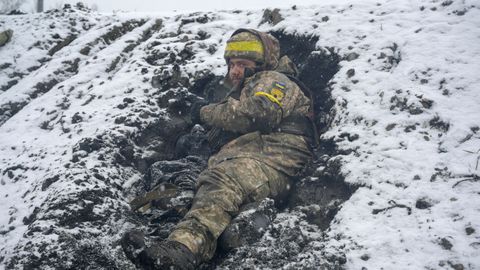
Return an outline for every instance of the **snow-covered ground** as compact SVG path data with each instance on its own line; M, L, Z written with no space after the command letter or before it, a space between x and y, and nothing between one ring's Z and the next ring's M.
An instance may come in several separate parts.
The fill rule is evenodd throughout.
M257 9L273 7L282 8L290 7L294 5L301 6L305 6L317 4L316 0L283 0L280 2L276 0L265 0L261 1L251 0L246 0L239 2L232 1L212 0L202 1L202 2L190 0L164 1L161 2L154 0L131 1L127 0L83 0L81 2L95 10L102 12L119 12L123 11L132 12L161 12L170 11L188 12L220 10L243 9L247 7L250 9ZM44 10L56 8L61 8L65 4L74 5L80 1L74 0L50 0L44 2ZM37 6L37 0L27 0L18 8L25 12L35 13ZM322 0L322 3L338 3L339 0Z
M129 223L124 215L133 192L128 191L142 175L139 164L115 166L155 155L154 150L165 150L161 144L155 147L138 145L138 133L159 119L169 120L169 114L154 101L162 97L162 91L152 87L152 77L178 73L190 81L164 87L184 89L207 70L219 76L227 72L222 55L225 41L234 30L241 27L319 37L317 49L331 48L342 57L340 69L330 83L335 104L335 118L322 139L333 139L342 151L331 160L340 160L346 182L359 187L338 213L325 235L311 246L331 253L346 254L346 269L480 269L480 75L480 3L474 0L442 1L403 1L353 2L349 4L325 5L280 10L284 20L274 26L260 23L263 11L213 12L167 16L163 15L132 13L109 15L74 9L32 15L0 16L0 30L11 28L15 31L12 41L0 49L0 225L0 268L33 268L50 264L51 268L66 268L81 260L61 251L70 248L55 244L59 242L95 250L114 261L120 251L116 242ZM321 251L313 248L298 257L296 267ZM285 213L278 217L293 225L296 217ZM43 254L57 254L51 258L35 261ZM113 268L131 267L124 261ZM55 46L66 40L65 47L55 50Z

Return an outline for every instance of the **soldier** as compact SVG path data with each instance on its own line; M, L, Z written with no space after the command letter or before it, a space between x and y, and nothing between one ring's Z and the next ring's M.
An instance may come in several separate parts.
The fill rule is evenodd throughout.
M9 29L2 32L0 32L0 47L5 45L6 44L10 41L13 34L13 31L10 29Z
M218 152L209 159L208 168L199 175L196 194L191 208L165 241L146 247L142 234L135 232L126 233L122 240L122 245L128 256L138 265L147 269L193 269L202 262L210 260L214 255L219 237L244 204L262 200L267 197L278 199L288 193L292 179L300 174L302 170L313 157L309 144L312 139L311 127L308 115L312 108L311 102L290 76L297 72L292 62L285 56L280 59L279 41L271 35L251 29L239 29L228 40L224 56L228 65L227 79L234 88L222 102L207 105L199 103L192 107L192 119L197 119L221 133L235 134L234 138L220 148ZM143 249L136 255L132 255L131 251L136 248Z

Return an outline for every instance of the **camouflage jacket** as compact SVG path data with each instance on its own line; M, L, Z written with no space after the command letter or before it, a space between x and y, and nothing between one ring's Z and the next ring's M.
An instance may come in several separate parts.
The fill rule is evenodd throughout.
M303 136L282 132L278 128L286 118L293 116L306 116L309 110L310 101L303 93L301 89L285 75L277 71L261 71L246 79L244 86L241 90L239 100L231 97L222 102L205 106L201 110L201 117L202 121L212 126L228 131L239 133L239 137L234 139L222 147L218 153L209 159L209 167L224 161L239 158L253 158L287 174L292 176L297 174L304 166L311 156L308 143Z

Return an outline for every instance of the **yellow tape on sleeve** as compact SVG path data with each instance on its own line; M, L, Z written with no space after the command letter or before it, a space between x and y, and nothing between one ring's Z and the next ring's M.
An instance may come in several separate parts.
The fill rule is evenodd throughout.
M265 92L257 92L256 91L255 96L262 96L266 97L271 101L275 103L281 107L282 107L282 105L280 101L272 95Z
M263 48L262 44L258 41L238 41L234 42L231 42L227 43L226 51L242 51L247 52L245 51L257 52L263 54Z

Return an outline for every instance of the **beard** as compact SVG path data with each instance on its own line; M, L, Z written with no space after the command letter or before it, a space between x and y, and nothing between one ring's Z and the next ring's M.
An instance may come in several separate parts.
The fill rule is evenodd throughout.
M241 82L243 80L239 79L232 79L231 81L233 85L233 86L237 87Z
M243 77L238 76L234 76L228 75L228 80L233 87L237 87L242 82L243 78Z

